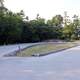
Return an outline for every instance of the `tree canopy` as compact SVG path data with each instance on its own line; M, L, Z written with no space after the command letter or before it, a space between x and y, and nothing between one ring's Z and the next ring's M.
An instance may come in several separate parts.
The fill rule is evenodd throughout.
M63 39L67 40L78 39L80 38L79 34L80 36L80 21L77 15L74 15L73 18L73 22L70 22L68 25L67 22L65 26L65 23L63 27L64 18L65 17L63 17L59 14L52 17L52 19L47 20L47 21L38 14L37 13L37 17L33 20L29 20L29 17L25 15L24 11L22 9L20 12L16 13L13 12L4 7L3 1L5 0L0 0L0 4L3 6L0 6L0 44L7 44L20 43L33 42L37 42L46 40L51 39Z

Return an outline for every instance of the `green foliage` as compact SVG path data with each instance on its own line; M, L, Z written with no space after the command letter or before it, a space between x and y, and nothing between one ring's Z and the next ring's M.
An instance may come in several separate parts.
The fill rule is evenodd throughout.
M77 30L76 32L77 28L74 24L75 23L70 23L72 24L66 25L64 26L63 31L63 35L64 39L70 39L68 40L73 39L77 39Z
M73 22L69 24L64 26L64 27L62 26L63 22L63 17L61 15L57 15L52 18L52 19L47 21L46 23L45 20L45 19L40 17L38 13L37 16L37 18L33 20L29 20L29 19L28 15L26 18L23 10L22 10L18 13L14 13L10 11L6 8L4 6L2 2L2 6L0 8L0 44L5 44L20 43L32 42L36 42L45 40L50 39L65 39L69 40L74 39L79 39L80 37L80 21L76 16L73 21ZM0 0L1 1L3 0Z
M54 26L61 26L61 25L63 21L63 17L61 15L57 15L52 18L52 22Z
M63 22L63 17L61 15L57 15L55 16L50 20L47 21L47 25L52 26L57 26L61 27Z
M9 43L14 43L18 40L16 39L20 39L21 27L22 18L16 14L13 13L8 11L8 12L5 13L7 14L1 13L0 16L1 16L0 19L0 43L3 43L1 44L6 43L6 44Z

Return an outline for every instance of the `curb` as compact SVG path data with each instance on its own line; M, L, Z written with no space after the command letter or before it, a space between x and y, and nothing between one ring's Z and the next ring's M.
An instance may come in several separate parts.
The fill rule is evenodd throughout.
M75 46L70 47L63 49L58 50L46 53L40 54L34 54L30 56L38 57L41 57L45 56L56 53L62 51L75 47L80 46L76 44ZM16 50L7 54L3 55L3 57L13 57L18 55L16 54L20 52L20 50ZM34 46L40 45L47 44L47 42L43 43L40 43L31 45L26 47L22 49L21 50L22 51L26 49L30 48Z
M61 51L67 50L71 48L79 46L80 45L75 45L75 46L63 49L61 49L59 50L46 53L42 54L34 55L31 56L37 57L41 57L46 56L52 54L57 53Z

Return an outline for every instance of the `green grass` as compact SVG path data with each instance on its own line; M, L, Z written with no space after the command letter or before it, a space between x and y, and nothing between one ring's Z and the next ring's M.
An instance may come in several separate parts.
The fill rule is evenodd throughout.
M17 53L17 56L24 57L38 54L45 54L50 52L54 52L55 51L69 48L75 46L75 44L73 43L68 42L68 43L57 44L51 43L44 44L38 45L36 45L32 47L28 48L24 50L19 53Z

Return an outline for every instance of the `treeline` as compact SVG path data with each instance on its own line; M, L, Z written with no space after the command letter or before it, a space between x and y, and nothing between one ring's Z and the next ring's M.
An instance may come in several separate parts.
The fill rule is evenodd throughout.
M38 42L50 39L57 39L72 40L79 39L79 34L80 32L79 28L80 24L80 20L79 19L75 17L73 21L74 22L67 23L66 19L64 23L64 18L60 15L58 15L54 16L51 20L45 21L45 19L40 17L38 13L37 16L34 20L29 20L28 15L26 18L23 11L22 10L18 13L14 13L5 8L1 8L0 11L0 44L6 44L21 43L34 42Z
M57 26L57 23L56 26L52 26L49 22L48 24L49 20L46 24L45 22L45 19L41 18L38 16L37 17L35 20L29 20L25 18L24 19L24 15L22 11L19 13L14 13L10 11L8 11L4 13L2 11L0 14L0 44L5 44L20 43L33 42L44 41L42 40L52 39L56 39L60 38L61 34L62 34L61 29L62 31L62 27L61 26Z

